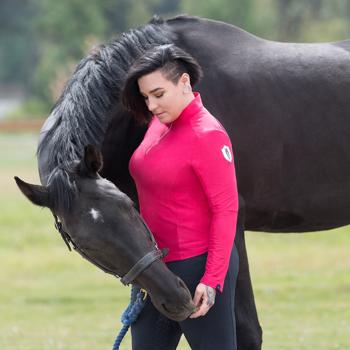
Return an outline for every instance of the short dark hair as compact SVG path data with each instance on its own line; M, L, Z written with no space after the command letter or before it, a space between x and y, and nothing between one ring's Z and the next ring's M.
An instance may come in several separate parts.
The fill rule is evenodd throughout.
M202 70L198 62L189 54L173 44L165 44L151 47L144 52L141 56L137 58L128 71L121 94L123 106L134 115L139 122L148 122L152 116L145 103L144 99L139 90L138 83L138 79L159 69L160 69L166 78L176 84L183 73L189 73L192 88L202 77Z

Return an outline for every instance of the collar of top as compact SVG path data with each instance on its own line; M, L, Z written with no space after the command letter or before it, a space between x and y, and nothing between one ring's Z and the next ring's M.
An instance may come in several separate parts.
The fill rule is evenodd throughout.
M198 113L203 107L201 97L199 92L194 92L194 98L182 111L178 117L173 122L168 124L179 124L185 122L185 121L190 119Z

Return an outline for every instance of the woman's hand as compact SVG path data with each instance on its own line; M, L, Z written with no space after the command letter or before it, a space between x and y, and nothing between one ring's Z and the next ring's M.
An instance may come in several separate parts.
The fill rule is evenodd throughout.
M200 316L204 316L214 304L215 302L216 290L213 288L202 283L199 283L196 289L195 294L193 300L194 304L198 307L198 310L191 315L190 314L190 318L196 318Z

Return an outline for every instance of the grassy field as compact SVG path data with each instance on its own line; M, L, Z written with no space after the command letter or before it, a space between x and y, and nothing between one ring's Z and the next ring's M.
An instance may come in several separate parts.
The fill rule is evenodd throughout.
M21 195L14 182L13 176L17 175L27 181L38 183L35 153L37 135L28 135L13 136L0 134L0 270L0 350L31 350L58 349L71 350L110 349L120 326L119 318L129 301L129 289L122 286L120 282L105 274L82 259L75 253L70 253L53 227L53 220L49 211L33 206ZM314 350L350 349L350 227L319 233L279 235L247 232L247 244L258 312L264 332L264 350ZM131 349L129 333L121 348L125 350ZM179 350L190 349L182 339Z

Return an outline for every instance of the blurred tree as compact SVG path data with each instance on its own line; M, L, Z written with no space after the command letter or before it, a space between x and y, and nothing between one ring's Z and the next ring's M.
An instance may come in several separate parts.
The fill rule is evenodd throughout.
M175 15L178 11L180 0L146 0L142 1L136 0L102 0L100 3L107 26L105 36L106 38L110 38L131 28L147 23L154 14L158 14L168 16Z
M274 40L278 37L277 32L277 27L278 19L276 7L276 0L259 0L261 1L254 0L252 8L252 15L251 13L252 20L250 25L251 29L250 32L256 35L267 39Z
M118 34L131 28L147 23L154 14L158 14L166 18L181 13L186 13L224 21L238 26L254 34L271 40L294 41L328 41L345 39L350 36L350 0L271 0L208 0L204 1L196 0L62 0L1 0L0 23L0 82L15 83L25 86L27 90L50 106L60 93L62 86L78 62L94 44L110 40Z
M159 1L157 0L137 1L139 0L129 0L129 6L130 6L128 10L125 14L125 16L127 20L127 25L130 27L136 27L140 25L144 24L152 17L153 13L153 6L159 3Z
M252 11L254 3L254 0L247 0L243 1L235 0L206 0L205 2L200 0L193 0L191 1L181 0L180 11L190 14L227 22L238 26L249 31L254 28L252 15Z
M113 36L126 30L128 27L127 19L125 15L129 10L130 7L129 0L104 0L100 2L100 6L101 5L105 20L107 21L108 25L107 24L105 35L107 39Z
M277 39L282 41L311 42L329 41L345 39L350 36L348 20L350 14L348 11L348 6L350 7L350 0L334 0L331 2L323 0L277 0L279 31Z
M279 32L278 39L287 41L289 37L290 38L296 38L299 34L301 29L301 25L303 18L305 10L305 2L301 1L297 2L293 0L278 0L277 2L279 23L278 34Z
M158 4L153 7L153 11L155 14L168 15L173 15L178 14L178 13L180 10L180 5L181 1L179 0L162 0L164 1L159 1Z
M39 12L35 21L40 58L35 73L35 94L50 105L57 96L53 92L54 87L57 87L57 80L64 81L64 76L69 76L77 61L85 55L87 44L93 41L98 41L103 40L107 25L100 5L99 0L33 0L37 5Z
M76 64L94 44L105 41L130 28L147 23L155 12L162 11L172 11L179 1L169 0L165 1L159 0L62 0L58 2L54 0L32 0L37 3L41 15L37 17L36 24L40 50L40 59L36 73L36 94L51 104L56 98L65 80L71 73L73 68Z
M37 46L34 39L33 20L36 10L36 8L30 0L1 0L0 23L0 81L2 84L7 83L22 85L28 88L32 78L32 72L31 68L35 64L37 57Z

